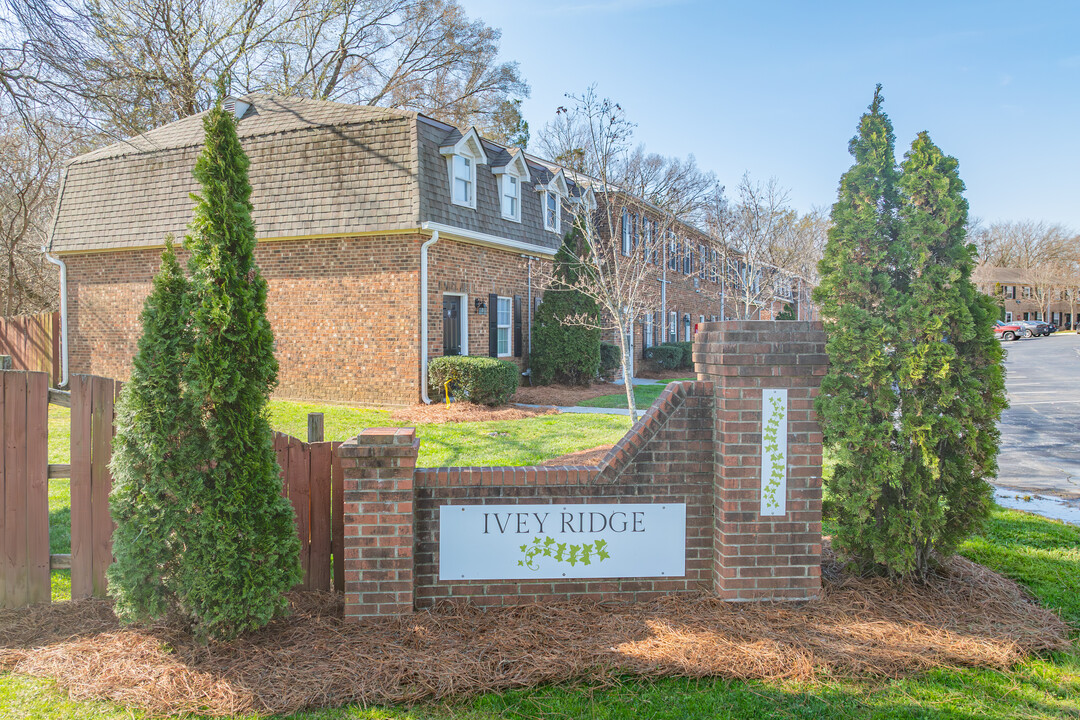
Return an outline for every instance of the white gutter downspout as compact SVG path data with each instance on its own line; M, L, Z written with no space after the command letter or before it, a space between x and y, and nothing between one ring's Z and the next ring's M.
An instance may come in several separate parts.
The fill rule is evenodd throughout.
M428 248L439 240L439 230L433 230L431 238L424 242L421 247L420 262L421 326L421 400L426 404L432 403L428 393L428 290Z
M47 248L43 246L42 251L46 259L60 268L59 288L60 294L61 338L61 379L59 385L62 389L68 386L69 373L68 354L68 325L67 312L68 308L67 297L67 268L63 261L48 254Z
M61 171L60 184L48 239L48 245L42 247L43 256L51 263L58 266L60 270L59 286L60 296L61 331L61 380L59 384L60 388L67 388L69 383L68 319L67 284L67 271L66 264L58 258L51 256L48 251L50 249L58 220L60 207L66 186L67 173L66 168Z

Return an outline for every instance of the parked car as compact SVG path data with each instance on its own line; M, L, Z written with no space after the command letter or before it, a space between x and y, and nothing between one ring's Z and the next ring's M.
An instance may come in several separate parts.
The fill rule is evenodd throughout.
M1014 320L1013 323L1021 326L1021 335L1026 338L1044 336L1048 336L1051 332L1047 323L1041 321L1029 320Z
M1020 325L1016 323L1006 323L1002 321L998 321L994 327L995 336L1000 340L1010 341L1015 340L1020 337L1023 331Z
M1057 324L1052 322L1047 323L1049 334L1055 333L1059 329Z

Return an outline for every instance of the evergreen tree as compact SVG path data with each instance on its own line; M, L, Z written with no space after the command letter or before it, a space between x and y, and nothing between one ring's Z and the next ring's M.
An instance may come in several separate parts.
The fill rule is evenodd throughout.
M248 161L239 143L234 118L218 106L204 118L205 145L193 172L202 186L186 241L192 290L192 353L183 376L206 439L206 456L185 490L184 503L193 508L176 579L182 608L200 635L227 638L261 626L286 607L283 593L300 581L299 546L292 509L281 493L279 470L274 454L266 406L278 374L271 327L266 317L267 284L254 261L255 231L251 216Z
M530 368L536 382L545 385L555 381L575 385L588 385L600 370L600 346L599 311L596 301L577 289L579 259L577 230L567 234L554 259L552 282L545 292L533 321L533 345L530 357Z
M173 590L169 585L176 572L177 539L187 525L186 510L176 502L190 469L201 461L193 440L194 421L190 406L183 397L181 378L192 347L188 324L188 284L178 263L169 236L160 267L141 315L142 331L129 382L124 385L116 409L117 432L113 442L111 512L117 526L113 536L114 563L108 569L108 590L115 599L115 613L127 622L161 617L174 606Z
M862 116L857 134L848 145L856 163L841 177L838 199L832 209L832 225L820 267L821 281L813 293L825 325L830 368L823 380L816 406L826 443L837 461L828 487L835 500L838 525L833 544L844 555L865 568L898 566L904 549L891 542L899 519L892 513L902 495L903 458L894 418L899 406L893 354L900 341L895 320L899 299L895 282L900 258L897 215L899 175L894 156L894 138L891 123L882 109L883 98L879 84L868 112Z
M999 434L996 424L1005 405L1001 348L992 331L997 309L992 299L978 292L971 280L977 250L966 239L967 208L956 159L944 155L924 131L915 139L902 167L901 240L909 250L911 259L899 321L902 342L897 353L900 396L900 432L904 454L903 525L896 527L904 553L897 569L923 577L930 571L934 552L948 554L988 516L993 491L983 478L995 476Z
M833 544L863 570L902 576L926 577L935 553L949 553L988 513L991 491L983 479L996 473L997 420L1004 406L1001 350L991 331L996 313L993 301L977 292L971 280L975 250L965 239L967 208L956 160L945 156L923 133L916 139L900 173L895 163L891 125L881 109L880 85L850 147L856 162L842 179L815 297L825 321L830 365L817 405L825 441L838 461L828 487L835 499L837 528Z

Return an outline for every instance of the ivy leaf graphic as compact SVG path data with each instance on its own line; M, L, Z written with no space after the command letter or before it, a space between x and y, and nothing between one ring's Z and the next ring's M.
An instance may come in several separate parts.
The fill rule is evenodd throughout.
M524 544L520 546L520 549L522 552L526 552L527 550L527 544Z

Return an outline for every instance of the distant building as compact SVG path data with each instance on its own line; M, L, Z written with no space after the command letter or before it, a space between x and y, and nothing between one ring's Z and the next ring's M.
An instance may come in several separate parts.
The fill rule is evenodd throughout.
M995 298L1001 309L1000 319L1005 321L1022 320L1035 320L1054 323L1064 329L1073 329L1080 311L1080 289L1070 286L1063 278L1059 280L1036 278L1032 272L1014 268L980 266L976 272L974 278L979 290Z

